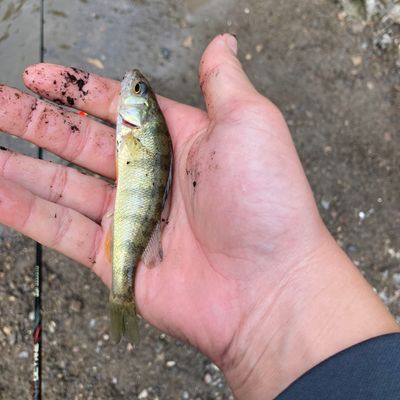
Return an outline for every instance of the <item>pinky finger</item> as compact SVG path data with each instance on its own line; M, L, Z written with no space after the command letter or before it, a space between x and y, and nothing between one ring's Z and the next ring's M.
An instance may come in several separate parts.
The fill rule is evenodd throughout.
M103 260L97 260L97 254L103 239L102 229L98 224L76 211L43 199L34 195L29 191L9 180L0 177L0 223L10 227L46 246L56 250L92 269L108 284L110 274L105 273L106 268Z

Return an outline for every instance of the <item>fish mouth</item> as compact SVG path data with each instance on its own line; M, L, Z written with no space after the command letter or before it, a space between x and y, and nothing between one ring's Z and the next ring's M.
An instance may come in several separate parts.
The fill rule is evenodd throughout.
M120 115L121 116L122 124L123 125L128 128L133 129L138 129L140 126L134 124L126 120Z

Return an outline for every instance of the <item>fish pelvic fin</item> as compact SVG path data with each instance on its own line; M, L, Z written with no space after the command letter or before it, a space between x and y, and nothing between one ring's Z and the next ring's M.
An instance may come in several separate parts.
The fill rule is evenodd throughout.
M105 256L107 261L111 264L112 262L112 247L113 243L112 236L112 223L107 231L105 238L104 246L105 250Z
M163 254L161 242L161 226L159 221L156 226L150 239L145 249L141 258L144 263L147 267L153 267L158 264L163 260Z
M109 308L110 322L110 332L112 341L116 344L118 344L124 335L132 344L137 344L139 341L139 329L138 318L136 314L135 306L133 300L129 302L118 302L110 298Z

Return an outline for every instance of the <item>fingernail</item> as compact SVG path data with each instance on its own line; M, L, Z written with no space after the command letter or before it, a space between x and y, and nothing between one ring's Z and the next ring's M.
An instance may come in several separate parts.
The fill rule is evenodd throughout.
M237 46L238 48L237 38L236 34L231 33L226 35L225 36L225 42L228 47L232 50L235 55L237 55Z

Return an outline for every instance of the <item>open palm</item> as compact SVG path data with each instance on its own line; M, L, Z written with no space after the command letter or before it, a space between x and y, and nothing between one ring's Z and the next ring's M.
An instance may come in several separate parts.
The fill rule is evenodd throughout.
M204 53L200 67L200 82L205 98L208 113L164 98L158 98L173 139L175 164L170 217L162 238L164 261L151 270L140 264L136 279L135 294L139 313L158 328L193 344L218 363L224 363L226 356L251 317L255 326L264 317L286 282L295 258L304 256L313 249L307 247L322 230L315 204L283 118L277 109L254 89L244 74L232 50L226 44L228 40L233 48L232 36L226 35L215 39ZM88 266L110 287L111 281L111 266L104 252L105 234L110 224L109 211L113 209L114 188L104 180L83 174L73 169L2 150L0 154L0 221ZM115 179L114 142L114 129L76 112L70 112L9 87L0 86L0 129L20 137L107 178ZM115 123L120 83L74 69L48 64L30 66L24 73L24 81L29 88L47 99L59 101L103 120ZM250 313L257 306L258 312Z

